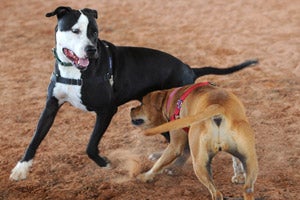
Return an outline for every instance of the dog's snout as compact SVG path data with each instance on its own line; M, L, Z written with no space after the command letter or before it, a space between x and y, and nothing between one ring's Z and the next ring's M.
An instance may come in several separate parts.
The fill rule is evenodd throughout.
M142 119L132 119L132 124L137 125L137 126L143 124L144 122L144 120Z
M95 56L96 52L97 52L97 48L94 46L90 45L86 47L85 50L88 56L91 57Z

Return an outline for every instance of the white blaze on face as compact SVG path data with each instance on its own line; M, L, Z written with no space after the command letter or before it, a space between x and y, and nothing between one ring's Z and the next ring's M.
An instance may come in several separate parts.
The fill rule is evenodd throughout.
M71 30L63 31L57 30L56 35L56 48L57 54L60 60L64 62L70 62L63 52L63 48L66 48L70 50L75 53L77 57L82 58L86 58L85 47L92 44L90 40L88 39L87 34L87 30L89 22L87 17L82 12L77 22L72 26ZM85 111L88 109L82 104L81 97L81 86L73 85L69 85L60 83L56 83L56 84L53 90L53 94L58 100L60 105L65 102L69 102L75 107ZM81 79L81 74L80 70L75 67L66 67L58 64L59 71L61 76L65 78L76 79Z
M93 45L87 36L87 32L89 21L87 17L87 16L82 13L78 19L77 23L75 23L71 29L71 30L66 31L62 31L58 30L56 33L56 45L57 53L60 59L64 62L69 62L68 58L65 56L62 50L64 48L66 48L72 51L80 58L85 58L86 56L85 47L88 45Z

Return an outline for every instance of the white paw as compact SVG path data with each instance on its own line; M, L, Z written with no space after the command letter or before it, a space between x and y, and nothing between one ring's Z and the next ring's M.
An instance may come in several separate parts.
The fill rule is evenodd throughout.
M101 168L108 170L112 169L112 165L110 163L106 163L108 164L104 167Z
M13 169L10 176L10 180L14 180L16 181L26 179L26 178L31 166L32 166L32 160L28 161L27 163L27 161L19 162L17 164Z
M112 169L112 166L110 161L107 157L103 157L103 158L106 162L106 166L101 167L101 168L106 169Z

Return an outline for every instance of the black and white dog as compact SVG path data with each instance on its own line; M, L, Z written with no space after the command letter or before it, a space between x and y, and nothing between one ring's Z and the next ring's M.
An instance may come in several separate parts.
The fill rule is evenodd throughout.
M113 116L116 112L118 106L127 102L135 99L139 100L146 94L152 91L176 87L192 83L200 76L208 74L228 74L257 63L257 60L251 60L230 68L222 69L207 67L193 69L176 58L166 53L156 50L146 48L115 46L109 42L103 41L98 39L98 29L96 21L97 15L97 11L90 9L75 10L69 7L59 7L52 12L46 14L46 17L57 16L58 22L56 28L56 45L53 52L56 59L55 66L48 89L48 94L46 104L40 118L34 135L23 157L17 164L10 175L10 179L15 180L25 179L32 164L32 161L37 149L49 130L59 109L65 102L69 102L74 106L82 110L96 112L96 122L87 149L88 156L101 167L105 167L109 165L109 161L104 157L99 156L98 145Z

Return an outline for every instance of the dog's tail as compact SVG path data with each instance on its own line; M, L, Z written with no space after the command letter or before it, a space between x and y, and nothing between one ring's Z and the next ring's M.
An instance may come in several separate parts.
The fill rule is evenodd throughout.
M182 118L169 122L166 123L153 128L147 129L144 131L144 135L149 136L158 134L174 130L180 129L185 127L189 127L192 123L203 121L212 117L216 115L223 114L224 114L225 111L223 107L217 104L213 104L209 106L202 112L198 113L195 115Z
M218 68L209 66L205 67L197 68L192 68L193 72L195 73L196 77L200 77L201 76L210 74L221 75L233 73L247 67L252 66L258 64L258 59L254 59L252 60L248 60L244 62L237 65L232 66L227 68Z

